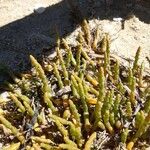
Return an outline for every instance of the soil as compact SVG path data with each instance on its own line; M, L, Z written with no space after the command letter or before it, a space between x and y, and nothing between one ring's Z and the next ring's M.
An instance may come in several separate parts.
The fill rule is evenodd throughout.
M95 28L95 27L99 27L102 33L109 33L112 42L111 47L111 52L116 55L120 57L122 62L123 60L133 59L137 49L140 45L142 47L141 62L144 60L146 68L149 68L149 64L145 57L150 57L150 2L147 0L140 1L136 0L133 2L129 0L125 3L120 2L113 4L111 0L107 0L105 4L103 0L81 0L76 1L75 6L76 6L74 11L70 8L66 0L28 0L28 2L24 1L16 0L0 0L0 65L0 69L8 66L11 69L15 71L24 71L30 69L29 60L29 55L31 54L39 58L41 57L42 48L50 46L55 43L56 35L56 28L62 38L67 37L68 41L72 44L79 30L80 16L79 11L90 23L91 30ZM37 8L43 8L44 11L39 14ZM2 76L0 73L0 81L4 80L4 73ZM124 30L122 27L124 24Z

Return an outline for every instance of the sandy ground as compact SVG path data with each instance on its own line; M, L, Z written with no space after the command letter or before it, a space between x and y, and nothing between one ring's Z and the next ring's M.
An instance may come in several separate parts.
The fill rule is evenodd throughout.
M26 1L16 0L0 0L0 67L7 66L16 71L23 71L29 68L29 61L28 56L31 54L40 57L42 47L48 47L55 42L56 31L55 28L57 27L61 37L67 37L69 42L73 43L75 36L78 32L79 25L77 19L75 20L72 15L71 11L67 5L66 1L58 0L30 0ZM102 33L106 32L110 34L112 42L111 47L112 53L116 54L122 58L122 60L131 58L132 60L138 47L141 46L142 50L141 61L145 60L146 56L150 57L150 4L147 0L141 3L139 2L132 7L130 1L125 7L121 5L114 7L109 7L109 3L105 10L104 5L101 0L80 0L77 4L83 15L89 20L91 28L99 27L102 31ZM121 28L121 21L117 18L126 19L124 29ZM40 14L34 10L41 7L45 8L44 12ZM149 67L148 61L144 61L147 68ZM77 11L75 14L79 13Z
M34 8L41 7L47 7L51 6L60 2L62 0L30 0L26 1L20 0L0 0L0 12L2 15L0 17L0 25L1 27L7 24L15 21L22 18L27 16L34 12Z

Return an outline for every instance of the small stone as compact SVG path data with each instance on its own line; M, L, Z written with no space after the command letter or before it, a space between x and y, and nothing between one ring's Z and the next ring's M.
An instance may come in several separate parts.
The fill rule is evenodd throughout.
M4 92L0 94L0 103L5 103L9 101L8 96L9 96L8 92Z
M38 14L42 14L45 10L46 8L39 5L37 5L36 7L35 5L34 12Z
M123 19L120 17L116 18L113 18L113 21L117 22L121 22Z

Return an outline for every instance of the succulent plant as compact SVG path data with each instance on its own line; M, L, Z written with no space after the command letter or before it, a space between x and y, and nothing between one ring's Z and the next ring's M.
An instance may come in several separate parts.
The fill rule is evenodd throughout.
M60 149L77 150L82 149L86 150L95 149L109 149L120 147L126 148L130 150L134 147L139 147L141 142L146 142L141 147L145 147L150 146L149 132L150 130L150 86L146 76L143 75L143 65L139 65L138 61L139 59L141 48L138 49L133 64L128 67L123 66L115 57L111 56L110 49L110 40L108 35L106 34L102 40L99 40L100 34L99 30L97 29L94 34L90 31L89 26L86 20L84 20L81 26L81 31L77 38L77 46L69 45L65 39L57 39L56 51L57 55L51 60L47 58L42 60L42 65L32 56L30 56L31 63L33 67L29 74L22 74L19 76L12 76L13 80L11 83L7 82L8 102L1 98L0 99L0 125L4 132L0 132L1 140L0 140L3 144L3 150L15 150L19 149L34 150L39 150L43 149L47 150L54 149Z

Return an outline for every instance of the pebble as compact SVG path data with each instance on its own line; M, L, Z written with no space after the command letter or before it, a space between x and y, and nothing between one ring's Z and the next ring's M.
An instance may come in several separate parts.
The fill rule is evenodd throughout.
M113 18L113 21L117 22L121 22L123 19L119 17L117 18Z
M34 11L34 12L38 14L42 14L46 9L46 8L39 4L37 4L36 6L35 4Z
M7 101L8 96L9 96L8 92L4 92L0 94L0 97Z

